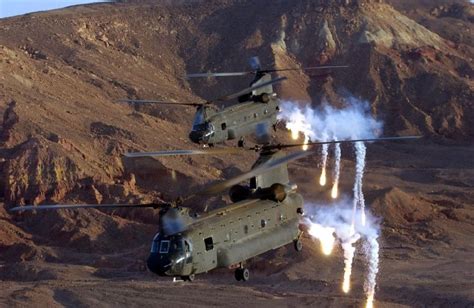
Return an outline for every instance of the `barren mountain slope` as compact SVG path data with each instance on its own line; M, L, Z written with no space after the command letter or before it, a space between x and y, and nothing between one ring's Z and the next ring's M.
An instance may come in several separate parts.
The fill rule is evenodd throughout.
M130 106L116 102L121 98L152 98L181 101L197 101L236 91L249 84L247 79L184 80L185 72L246 70L249 56L259 55L264 66L278 68L348 63L349 68L332 72L331 76L300 72L284 73L290 80L277 88L281 98L299 100L318 106L324 98L336 106L342 106L341 98L352 96L369 102L374 113L384 121L384 134L425 134L427 139L416 144L370 146L365 190L373 211L383 219L382 260L377 297L385 306L409 305L414 306L465 306L473 303L472 267L473 199L474 173L472 143L474 135L473 56L470 40L458 37L454 27L443 28L457 18L472 34L472 4L453 17L442 12L424 20L428 8L422 0L408 6L402 1L389 1L394 7L379 1L277 1L228 1L134 1L112 4L96 4L0 20L0 108L3 118L0 134L0 193L5 201L0 210L0 278L4 281L0 301L7 305L31 305L40 300L47 305L149 305L161 300L174 305L243 304L239 299L270 301L277 305L360 305L363 298L361 275L356 275L354 293L346 298L339 290L341 265L340 250L333 259L325 259L308 237L304 254L297 256L287 247L253 260L254 283L236 287L226 269L204 278L194 286L169 286L167 280L159 281L145 271L144 260L156 227L157 210L111 211L84 210L11 216L6 210L16 204L59 202L138 202L172 198L193 191L199 185L249 169L257 154L251 153L235 156L126 160L121 155L127 151L198 148L187 140L193 108L157 106ZM318 160L317 156L291 165L292 177L307 200L329 202L327 191L315 186ZM353 181L353 158L348 147L344 153L342 191L350 194ZM190 206L199 210L206 204L221 204L225 198L218 196L209 200L195 200ZM278 132L277 140L288 140L285 131ZM358 264L355 271L361 274L365 264ZM179 298L184 288L193 292ZM217 289L223 296L215 298Z

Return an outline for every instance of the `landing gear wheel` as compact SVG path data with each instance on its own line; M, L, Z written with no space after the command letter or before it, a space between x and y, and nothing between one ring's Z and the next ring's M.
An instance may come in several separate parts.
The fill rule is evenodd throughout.
M192 274L188 276L181 276L181 278L183 281L187 281L190 282L194 281L195 277L195 276L196 275Z
M250 277L250 273L248 269L246 268L237 268L235 271L235 277L237 281L248 281Z
M303 247L303 245L300 239L295 239L293 243L294 243L294 247L297 252L298 252L302 251Z
M247 268L243 268L242 271L242 281L244 281L244 282L249 280L250 276L249 270Z
M238 142L238 147L243 148L245 146L245 142L244 139L240 139Z

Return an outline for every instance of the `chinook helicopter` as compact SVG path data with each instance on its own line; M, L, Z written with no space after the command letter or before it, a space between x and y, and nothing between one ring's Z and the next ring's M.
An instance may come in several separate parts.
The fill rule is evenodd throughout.
M258 143L268 143L269 128L276 130L277 116L279 110L279 100L272 86L288 78L284 77L272 78L271 73L298 70L324 70L348 67L346 66L322 66L299 68L273 69L262 69L259 58L254 56L250 61L251 70L240 72L214 73L204 73L188 74L186 78L200 78L246 76L251 75L255 76L249 87L239 92L203 102L175 102L156 100L142 100L124 99L118 101L133 104L159 104L189 106L195 106L196 110L189 138L194 143L211 146L225 141L238 139L238 147L244 147L244 137L256 133ZM216 103L222 103L227 102L237 97L239 103L222 109L216 108Z
M152 241L150 254L147 260L147 266L150 271L160 276L180 277L184 280L192 281L196 274L205 273L217 268L235 268L235 278L239 281L248 281L251 274L244 263L251 258L266 252L292 243L296 251L302 251L300 223L303 212L303 198L297 191L297 186L289 181L287 163L314 154L314 151L298 151L285 155L282 149L303 145L304 144L274 145L256 146L250 149L258 152L259 156L251 170L238 176L209 186L192 195L173 203L129 204L104 204L19 206L9 210L13 212L31 210L93 208L101 209L114 208L160 208L159 229ZM230 188L229 193L232 203L199 216L191 215L191 209L182 206L183 202L197 195L206 196L214 195ZM183 150L159 152L137 153L127 153L127 157L156 157L182 155L193 155L230 153L237 154L244 150L236 148L222 149ZM420 138L421 137L387 137L383 138L307 143L308 146L325 144L401 140ZM246 186L239 183L249 180Z

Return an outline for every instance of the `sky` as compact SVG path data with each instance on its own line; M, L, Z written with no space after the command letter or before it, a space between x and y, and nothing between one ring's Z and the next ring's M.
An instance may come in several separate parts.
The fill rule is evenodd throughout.
M0 0L0 18L8 17L18 15L39 11L42 11L60 8L73 5L96 2L100 2L105 1L89 0Z
M55 9L73 5L96 2L102 2L95 0L0 0L0 18L8 17L18 15L39 11ZM471 3L474 3L474 0L470 0Z

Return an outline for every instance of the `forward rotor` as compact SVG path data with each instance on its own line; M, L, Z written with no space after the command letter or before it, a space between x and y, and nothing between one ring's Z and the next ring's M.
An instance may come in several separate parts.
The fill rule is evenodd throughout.
M88 208L102 209L125 208L151 208L155 209L162 208L168 208L174 205L170 203L146 203L144 204L75 204L77 205L69 204L46 205L42 205L38 206L34 205L19 206L9 209L10 212L30 211L37 210L73 209Z
M332 65L330 66L317 66L297 68L268 69L260 70L254 70L238 72L218 72L214 73L210 72L208 73L198 73L186 74L186 78L190 79L191 78L200 78L223 77L227 77L244 76L261 74L277 72L292 71L306 71L315 70L336 69L347 68L350 66L344 65Z
M234 99L258 89L274 84L281 82L287 79L287 77L280 77L258 84L253 85L238 92L223 96L210 100L203 102L175 102L159 100L140 100L124 99L118 100L118 102L140 104L157 104L174 105L193 106L197 107L219 103L225 102Z

